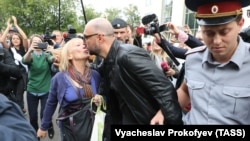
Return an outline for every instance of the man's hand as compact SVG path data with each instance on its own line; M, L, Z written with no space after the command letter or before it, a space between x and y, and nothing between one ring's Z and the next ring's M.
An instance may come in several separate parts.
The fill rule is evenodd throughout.
M163 125L164 123L164 117L160 109L156 114L151 120L150 125Z

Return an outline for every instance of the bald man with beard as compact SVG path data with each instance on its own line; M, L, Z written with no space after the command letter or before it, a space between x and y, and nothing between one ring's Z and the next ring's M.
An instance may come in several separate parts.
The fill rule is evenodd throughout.
M90 52L100 57L104 58L103 67L103 82L101 94L105 96L107 100L108 113L111 124L120 124L124 125L129 124L145 125L152 124L152 125L159 124L161 125L166 124L182 124L182 114L178 100L176 91L173 85L152 60L148 52L144 49L133 45L120 42L114 37L114 30L110 22L103 18L95 18L88 22L84 31L85 42Z

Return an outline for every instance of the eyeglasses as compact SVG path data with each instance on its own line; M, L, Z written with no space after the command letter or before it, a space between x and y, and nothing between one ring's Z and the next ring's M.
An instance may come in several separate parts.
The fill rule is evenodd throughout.
M84 39L86 40L93 36L95 36L99 34L97 33L93 33L95 34L88 35L84 35Z

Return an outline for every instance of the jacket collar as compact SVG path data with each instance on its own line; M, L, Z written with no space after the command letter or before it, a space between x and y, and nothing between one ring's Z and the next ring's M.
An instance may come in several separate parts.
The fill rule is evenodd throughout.
M104 60L105 65L106 63L111 64L113 64L116 58L117 52L120 46L121 42L117 40L114 40L114 41L111 46L111 47L107 56Z

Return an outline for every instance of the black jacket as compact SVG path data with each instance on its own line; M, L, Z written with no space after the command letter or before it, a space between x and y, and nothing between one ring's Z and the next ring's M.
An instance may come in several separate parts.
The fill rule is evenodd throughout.
M165 51L166 53L168 48L174 56L175 57L183 59L187 58L186 57L185 53L189 50L177 47L174 46L165 39L160 40L163 41L159 44L157 45L161 46L164 51ZM188 35L188 40L184 43L187 45L192 48L198 47L204 45L202 42L193 36L189 34Z
M161 70L157 68L156 64L152 60L148 52L142 48L139 48L133 45L127 44L123 44L120 42L115 40L113 43L111 48L107 57L104 61L103 75L104 79L104 93L107 97L107 106L110 111L112 119L112 124L149 124L151 120L160 108L164 114L165 120L165 124L182 124L182 114L181 109L179 105L176 92L174 87Z
M10 81L14 81L21 78L22 76L20 72L20 70L18 66L14 63L14 60L11 55L9 51L3 48L0 48L0 80L0 93L2 93L6 95L8 95L12 88L11 87L13 86L10 86Z

